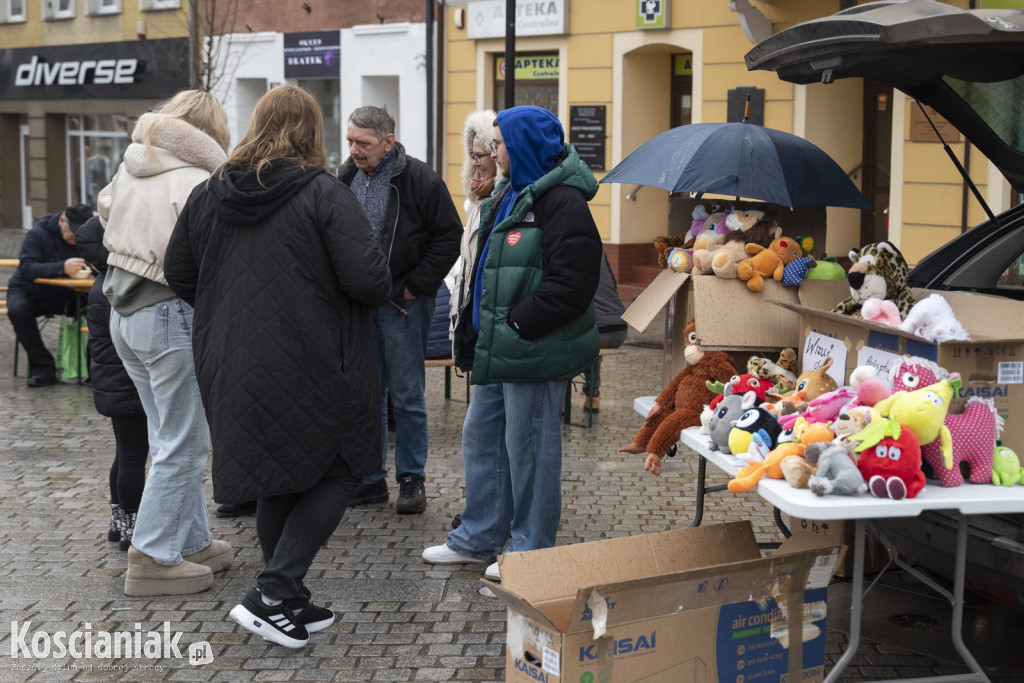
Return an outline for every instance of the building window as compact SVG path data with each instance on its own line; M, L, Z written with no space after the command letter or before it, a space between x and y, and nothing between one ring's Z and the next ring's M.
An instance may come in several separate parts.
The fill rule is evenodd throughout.
M26 21L25 0L0 0L0 23L14 23Z
M43 16L45 20L57 20L70 19L74 17L75 9L74 0L42 0L43 4Z
M111 14L118 14L122 12L121 0L86 0L87 4L87 13L92 16Z
M178 9L181 7L181 0L140 0L140 11L152 11Z
M95 114L80 116L69 116L67 135L69 168L68 173L69 203L84 203L95 209L99 192L109 183L122 161L124 152L130 142L128 118L121 114Z
M692 53L672 54L671 103L670 125L672 128L692 123Z
M514 106L536 105L547 109L557 115L558 107L558 88L560 69L558 53L538 53L517 53L515 59L515 83ZM495 54L494 104L494 111L506 110L505 101L505 59L503 54Z

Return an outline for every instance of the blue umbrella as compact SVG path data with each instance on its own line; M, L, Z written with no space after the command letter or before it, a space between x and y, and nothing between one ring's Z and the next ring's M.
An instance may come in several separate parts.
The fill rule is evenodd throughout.
M630 183L658 187L674 192L709 193L760 200L783 206L832 206L856 208L871 211L871 207L844 171L829 155L813 144L795 135L745 122L689 124L669 130L644 143L608 173L600 182Z

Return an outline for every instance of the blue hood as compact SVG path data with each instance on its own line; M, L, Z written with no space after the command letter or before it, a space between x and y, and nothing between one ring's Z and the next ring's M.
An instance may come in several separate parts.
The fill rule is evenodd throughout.
M497 120L503 137L510 162L510 180L512 188L517 192L540 179L553 168L564 147L564 134L562 126L556 116L546 109L536 106L517 106L498 113Z

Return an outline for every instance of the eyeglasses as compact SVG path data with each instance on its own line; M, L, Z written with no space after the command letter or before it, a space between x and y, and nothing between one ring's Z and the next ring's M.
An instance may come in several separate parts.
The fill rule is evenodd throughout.
M490 147L492 153L497 151L500 146L504 144L504 141L501 139L496 139L491 142Z
M479 161L483 159L491 156L490 152L479 153L471 152L471 156L476 160Z

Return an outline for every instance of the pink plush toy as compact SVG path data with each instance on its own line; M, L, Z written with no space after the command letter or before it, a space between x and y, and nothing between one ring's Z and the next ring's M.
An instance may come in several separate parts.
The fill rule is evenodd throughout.
M808 423L828 423L834 421L840 413L841 409L849 403L856 395L847 387L841 387L835 390L821 395L809 402L808 407L804 413L786 415L779 418L780 425L785 429L790 429L799 417L804 417Z
M859 366L850 374L850 384L856 395L849 405L850 408L862 406L872 406L891 395L889 387L883 382L877 378L877 371L871 366Z
M960 471L960 462L966 462L970 468L969 481L980 484L991 482L994 448L1005 423L996 410L992 399L972 397L967 402L962 413L946 413L945 424L951 433L953 460L952 467L947 469L944 465L938 440L922 446L922 457L932 468L944 487L958 486L965 483ZM947 377L949 373L934 363L920 358L909 358L898 364L893 376L893 391L912 391L925 386L929 386Z
M862 318L866 320L894 327L899 327L903 324L899 309L892 301L876 298L868 298L862 305L861 312Z

